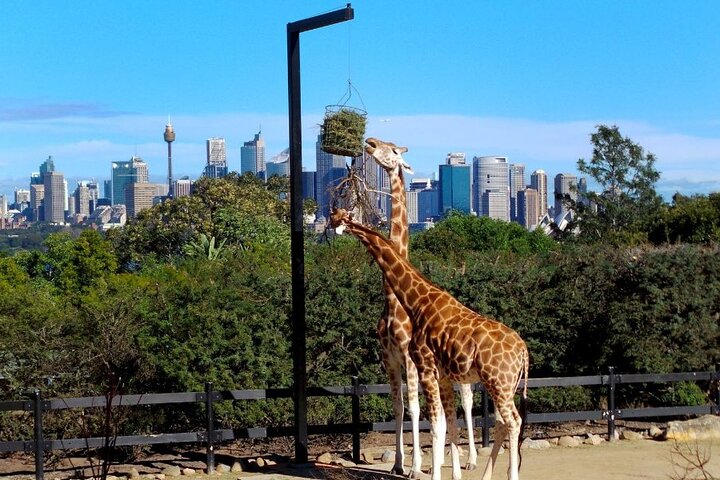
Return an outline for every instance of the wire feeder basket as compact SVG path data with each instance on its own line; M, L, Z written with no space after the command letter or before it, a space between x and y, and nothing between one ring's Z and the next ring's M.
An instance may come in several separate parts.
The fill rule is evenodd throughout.
M332 154L353 157L363 155L364 138L367 120L367 113L364 109L343 105L330 105L326 107L324 120L321 126L321 149L326 152Z

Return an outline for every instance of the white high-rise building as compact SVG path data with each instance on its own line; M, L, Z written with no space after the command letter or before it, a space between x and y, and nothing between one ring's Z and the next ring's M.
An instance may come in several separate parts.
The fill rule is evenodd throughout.
M226 176L228 172L226 149L226 143L224 138L220 137L213 137L206 140L206 158L207 162L204 172L205 175L212 178L220 178Z
M547 174L542 170L536 170L531 174L530 181L530 187L538 192L539 218L541 218L548 213L548 181Z
M554 195L555 200L554 207L554 215L556 219L562 214L569 210L562 200L567 197L575 201L577 200L577 176L570 173L561 173L556 175L554 182L554 186L555 190Z
M473 191L474 208L478 215L508 221L510 220L509 178L509 165L507 157L497 156L473 157L474 168Z

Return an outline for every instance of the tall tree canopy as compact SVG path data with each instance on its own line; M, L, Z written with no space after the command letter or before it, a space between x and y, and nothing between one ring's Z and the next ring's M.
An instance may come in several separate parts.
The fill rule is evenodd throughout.
M656 157L651 153L646 153L643 148L627 137L623 137L617 126L597 125L597 131L591 134L591 142L593 146L593 154L591 160L579 159L577 165L579 172L589 175L598 187L600 191L584 193L573 206L578 215L577 225L580 230L580 238L588 240L603 240L615 243L623 243L646 236L646 232L654 214L662 202L654 187L661 174L655 167Z

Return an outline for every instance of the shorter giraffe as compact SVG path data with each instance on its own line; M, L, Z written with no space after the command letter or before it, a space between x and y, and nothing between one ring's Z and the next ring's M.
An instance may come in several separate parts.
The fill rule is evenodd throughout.
M441 467L444 462L445 430L450 427L450 441L454 440L455 432L452 423L448 426L442 410L450 408L450 398L454 398L452 382L466 383L482 382L495 404L496 423L493 448L482 478L489 480L502 442L509 437L509 460L508 479L518 480L519 460L519 439L521 432L522 419L514 403L514 396L522 377L526 379L522 399L527 398L527 381L529 366L529 354L525 343L515 331L503 324L474 312L463 305L447 292L430 282L396 251L391 242L378 233L354 221L344 209L333 209L329 222L340 234L345 228L361 241L380 267L386 281L413 322L413 331L409 350L417 369L427 402L432 434L432 480L441 480ZM453 480L460 480L460 469L453 466ZM452 445L453 464L458 456L457 447Z

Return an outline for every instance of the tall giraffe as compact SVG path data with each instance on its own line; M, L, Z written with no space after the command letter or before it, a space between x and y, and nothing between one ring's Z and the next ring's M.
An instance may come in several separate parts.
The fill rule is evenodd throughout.
M408 349L412 332L412 324L408 315L398 301L390 286L384 280L385 308L378 324L377 332L382 348L382 359L390 380L393 409L395 417L396 446L395 461L391 473L404 474L403 422L404 407L402 389L402 371L404 367L406 373L408 405L412 429L412 461L410 477L415 478L419 476L422 461L419 437L419 420L418 379L417 370L410 356ZM392 198L389 239L394 245L399 255L408 259L409 228L407 211L404 172L413 173L410 167L401 156L409 149L373 138L367 138L365 150L388 174ZM462 384L460 390L468 434L469 454L466 469L475 469L477 461L477 452L475 446L472 419L472 410L473 396L470 384ZM451 412L446 412L448 422L456 422L455 413L453 408Z
M483 480L490 480L501 444L509 436L509 480L518 480L519 458L519 439L521 432L522 419L514 403L514 395L522 378L526 380L522 398L527 398L527 379L529 367L529 354L525 343L517 333L506 325L476 313L463 305L447 292L430 282L396 251L392 243L376 232L352 220L345 210L333 209L329 222L340 234L345 228L360 240L375 260L400 303L409 314L413 327L409 350L416 367L428 406L432 437L432 480L441 480L441 467L444 462L445 431L448 427L451 442L456 432L451 421L448 426L443 411L449 408L454 397L452 382L465 383L482 382L495 404L496 427L494 433L494 444L483 475ZM453 464L453 480L460 480L460 470ZM457 447L452 445L453 462L457 457Z

